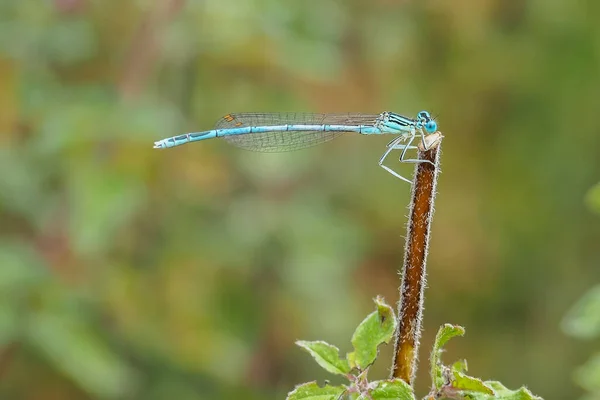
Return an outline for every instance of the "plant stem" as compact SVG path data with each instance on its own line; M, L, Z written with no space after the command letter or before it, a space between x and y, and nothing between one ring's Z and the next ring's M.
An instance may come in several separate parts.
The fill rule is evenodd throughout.
M416 164L414 181L413 183L405 249L404 261L398 308L398 327L396 332L393 365L392 370L392 377L401 379L412 386L417 368L419 339L421 335L421 324L423 309L424 290L426 282L426 262L428 250L431 222L433 214L437 180L439 169L439 163L442 134L438 132L426 137L429 148L426 152L420 143L417 158L431 161Z

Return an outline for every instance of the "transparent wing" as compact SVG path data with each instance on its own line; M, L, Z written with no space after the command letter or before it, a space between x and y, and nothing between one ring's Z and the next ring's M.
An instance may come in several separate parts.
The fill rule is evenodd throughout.
M295 113L244 113L228 114L217 122L215 129L228 129L252 126L295 125L321 125L325 124L354 126L359 125L374 125L379 115L353 114L329 114ZM265 152L281 152L302 149L326 142L345 133L340 131L321 131L278 131L224 136L223 138L235 146L250 150Z

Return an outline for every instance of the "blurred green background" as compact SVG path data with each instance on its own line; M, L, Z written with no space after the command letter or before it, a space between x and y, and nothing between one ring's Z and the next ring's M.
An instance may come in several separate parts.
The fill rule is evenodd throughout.
M524 384L546 399L574 399L582 393L572 381L572 371L600 347L598 342L571 339L560 330L560 319L582 294L600 280L600 219L585 203L586 192L600 180L600 2L559 0L400 1L388 0L130 0L1 0L0 15L0 399L38 399L282 399L295 384L328 377L293 341L325 339L349 352L351 331L373 307L372 298L378 294L395 303L410 187L376 165L389 139L350 135L319 147L292 153L264 154L243 151L217 140L162 151L152 150L152 141L186 132L209 129L225 113L246 111L367 112L395 111L410 116L424 108L433 112L444 135L442 171L433 226L418 388L423 396L429 385L426 364L434 333L444 321L466 326L467 337L451 342L445 361L467 357L471 374L516 388ZM391 351L386 347L371 376L385 378L391 362ZM393 156L390 163L410 175L412 166L399 166Z

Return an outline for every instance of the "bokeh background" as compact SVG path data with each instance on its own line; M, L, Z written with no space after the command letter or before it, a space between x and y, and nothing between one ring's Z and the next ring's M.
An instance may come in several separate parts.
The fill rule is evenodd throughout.
M418 389L422 397L428 389L427 358L436 329L445 322L465 325L468 335L449 344L446 361L467 358L472 375L499 380L512 389L524 385L548 399L573 399L582 395L571 374L600 344L570 338L559 328L562 317L587 289L600 281L600 219L586 203L586 192L600 180L600 2L559 0L400 1L390 0L140 0L136 1L64 0L42 1L2 0L0 12L0 399L32 399L282 399L296 383L331 378L293 343L297 339L330 341L349 352L351 331L372 308L377 293L396 303L410 187L376 165L389 138L348 136L309 150L280 154L247 153L218 140L162 151L152 150L152 141L186 132L209 129L223 114L239 111L380 112L388 109L410 116L425 108L433 112L444 134L442 169L432 233ZM385 378L392 359L387 347L370 375ZM408 175L413 167L397 165L391 163Z

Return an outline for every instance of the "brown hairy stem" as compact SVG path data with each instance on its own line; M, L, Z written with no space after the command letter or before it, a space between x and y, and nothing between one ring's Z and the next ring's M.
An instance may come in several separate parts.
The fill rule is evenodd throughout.
M419 144L418 159L431 161L416 164L414 180L412 190L406 241L398 310L398 327L396 332L392 373L392 378L400 378L410 385L413 383L417 368L419 340L421 335L421 324L423 309L424 290L426 283L426 263L429 241L431 220L433 215L439 164L441 141L443 136L439 131L426 137L428 150L423 149L423 143Z

